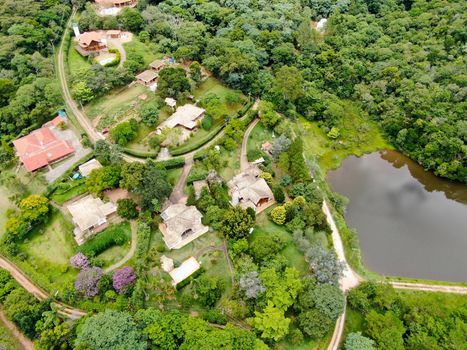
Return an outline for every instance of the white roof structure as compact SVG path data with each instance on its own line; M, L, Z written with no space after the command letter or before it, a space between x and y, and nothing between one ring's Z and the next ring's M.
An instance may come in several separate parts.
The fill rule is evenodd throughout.
M176 101L175 99L168 97L166 98L164 99L166 100L164 100L167 105L173 108L176 107L177 102Z
M229 191L232 198L232 205L239 205L245 209L249 207L255 209L263 202L270 202L273 198L273 194L266 181L262 178L258 178L258 173L259 169L252 167L246 171L237 175L228 182Z
M170 258L164 255L162 255L160 259L162 269L166 272L169 272L173 270L174 268L174 264L173 259Z
M78 167L79 171L83 177L87 177L92 171L92 170L101 168L102 167L101 163L97 160L96 159L92 159L85 163L84 163Z
M68 205L67 208L72 216L74 224L76 225L74 232L76 241L80 244L84 243L85 236L85 232L92 229L106 224L108 217L117 211L117 206L111 202L104 203L100 198L95 198L90 195L88 195Z
M323 31L325 28L327 21L327 19L325 18L321 18L323 19L320 19L316 25L316 29L319 31Z
M181 126L187 129L191 130L195 128L197 124L196 121L204 116L205 112L204 109L191 104L186 104L186 105L178 107L175 113L174 113L158 127L158 129L169 128L173 128L177 126Z
M189 243L208 231L208 227L203 225L201 221L202 215L196 207L179 203L170 206L161 213L161 218L165 221L159 227L163 235L164 241L169 249L178 249Z
M195 257L190 257L190 258L186 260L177 268L176 268L169 272L169 274L173 280L173 285L175 286L176 285L187 278L195 272L200 268L200 264L199 263L196 259Z

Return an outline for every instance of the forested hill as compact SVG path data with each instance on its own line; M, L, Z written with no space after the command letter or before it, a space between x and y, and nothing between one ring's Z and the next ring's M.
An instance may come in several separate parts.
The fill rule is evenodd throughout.
M139 33L141 39L154 43L161 52L174 54L176 58L200 61L229 85L273 101L282 112L292 118L300 114L311 120L321 120L324 130L339 125L339 119L346 117L345 99L357 100L371 117L378 120L390 139L396 147L438 175L461 181L467 182L466 146L467 130L465 97L466 93L466 67L463 52L467 35L465 29L466 1L354 0L233 0L199 1L191 0L139 1L141 14L122 15L117 22ZM93 29L109 26L116 20L101 20L90 9L81 16L80 27ZM311 29L310 20L318 20L323 17L329 17L329 27L324 37Z
M30 0L0 0L0 133L3 141L8 140L27 128L40 125L51 117L61 103L61 96L59 88L54 79L53 46L59 43L65 24L71 12L71 8L65 1L57 0L38 1ZM0 160L3 152L0 149Z

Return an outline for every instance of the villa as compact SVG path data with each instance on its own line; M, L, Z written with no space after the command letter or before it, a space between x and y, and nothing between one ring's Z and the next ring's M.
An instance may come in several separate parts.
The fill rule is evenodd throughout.
M95 0L96 4L100 5L100 6L109 8L110 7L118 8L129 7L133 7L137 5L137 0Z
M76 48L78 52L84 56L88 55L91 53L102 50L107 49L107 45L105 37L103 32L97 31L92 31L90 32L85 32L77 36L78 44Z
M197 122L203 118L205 114L205 109L196 106L191 104L187 104L177 108L176 112L172 114L169 118L160 125L159 125L158 129L179 127L178 126L191 131L197 127Z
M71 215L74 225L75 223L74 236L76 241L79 246L91 237L107 228L109 218L117 212L117 206L112 202L108 202L104 203L100 198L95 198L91 195L87 195L66 206Z
M195 206L187 206L184 204L172 204L160 214L163 221L159 226L159 228L162 233L165 243L169 249L178 249L191 242L205 233L208 232L209 228L201 223L202 215Z
M265 204L272 203L274 199L273 194L267 183L264 179L259 177L261 172L257 167L252 167L244 172L237 175L228 182L229 192L232 199L231 205L240 205L243 209L250 208L254 209L256 211L264 209Z
M51 121L46 123L39 129L33 131L27 135L12 142L17 154L27 171L33 172L69 156L75 152L75 150L70 142L59 138L59 132L55 129L62 123L66 123L66 119L60 116L58 116Z
M136 76L137 81L142 84L149 87L153 85L157 82L158 77L158 73L152 70L146 70Z

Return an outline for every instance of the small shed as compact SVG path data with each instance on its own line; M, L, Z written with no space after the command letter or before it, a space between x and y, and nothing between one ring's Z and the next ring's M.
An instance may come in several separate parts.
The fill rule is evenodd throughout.
M120 38L121 36L121 32L122 34L121 30L108 30L106 33L108 38Z
M145 71L137 75L136 78L138 82L146 86L150 86L154 84L157 80L158 76L158 73L152 70L145 70Z
M160 259L162 269L166 272L168 272L168 273L174 269L174 264L173 259L170 258L164 255L162 255Z
M164 100L167 105L172 108L175 108L177 104L176 100L172 98L168 97L166 98L164 99L166 100Z
M150 63L149 66L151 69L157 72L158 72L163 69L166 64L167 64L167 60L163 60L159 59Z

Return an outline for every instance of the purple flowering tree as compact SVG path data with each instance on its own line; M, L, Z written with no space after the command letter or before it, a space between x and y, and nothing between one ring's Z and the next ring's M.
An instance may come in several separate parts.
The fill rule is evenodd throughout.
M75 284L75 288L78 293L82 294L87 297L93 297L98 294L98 284L102 277L104 272L101 268L97 267L88 267L90 268L85 268L81 270L76 279Z
M114 289L120 294L124 294L129 286L133 284L136 280L137 278L135 273L132 267L127 266L121 269L115 271L112 277L113 285Z
M70 263L72 267L76 268L81 270L81 269L90 267L90 263L88 258L87 257L87 256L80 252L70 258Z

